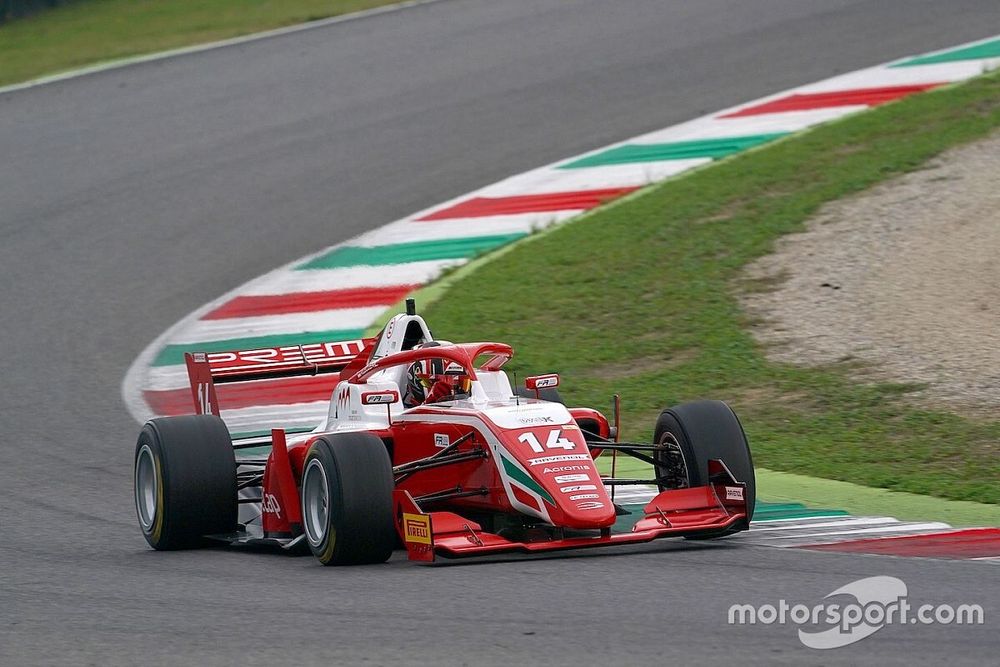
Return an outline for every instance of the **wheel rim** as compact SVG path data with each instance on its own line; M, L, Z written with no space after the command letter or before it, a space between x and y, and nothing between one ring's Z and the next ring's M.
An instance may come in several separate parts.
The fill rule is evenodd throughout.
M140 450L137 458L135 470L135 499L138 517L143 531L147 533L151 532L157 517L157 504L159 480L153 455L149 445L144 445Z
M324 467L320 460L313 458L307 465L303 475L302 490L303 518L304 527L307 539L313 547L319 547L326 537L329 521L329 488Z
M661 486L671 489L689 488L691 484L685 456L678 439L673 433L667 431L662 434L658 445L666 450L660 453L659 458L660 462L659 471L655 474L659 477L664 476L668 477L668 483Z

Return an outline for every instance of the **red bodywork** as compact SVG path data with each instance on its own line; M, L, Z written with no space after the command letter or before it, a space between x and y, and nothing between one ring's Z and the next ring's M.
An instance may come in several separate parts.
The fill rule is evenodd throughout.
M600 444L588 444L580 425L606 442L611 430L607 419L598 411L580 407L567 412L561 405L533 399L510 397L508 401L456 401L401 410L385 406L383 425L362 429L380 438L389 451L396 478L394 498L397 529L411 559L429 561L436 556L463 557L516 551L532 552L645 542L662 537L735 531L747 526L745 487L730 475L723 462L714 461L713 483L706 486L663 491L647 504L631 532L611 533L618 515L593 458L601 454ZM219 414L215 383L301 374L337 373L340 382L332 397L346 413L353 384L367 390L368 380L386 369L433 357L460 364L475 382L478 373L497 373L514 352L501 343L477 343L401 351L371 361L376 339L355 341L211 355L186 355L196 411ZM343 428L298 437L289 445L284 430L272 430L271 448L262 477L262 526L265 539L293 539L302 533L299 492L303 461L314 440ZM381 409L379 394L397 401L399 394L380 386L359 394L368 408ZM540 376L539 388L558 384L558 376Z

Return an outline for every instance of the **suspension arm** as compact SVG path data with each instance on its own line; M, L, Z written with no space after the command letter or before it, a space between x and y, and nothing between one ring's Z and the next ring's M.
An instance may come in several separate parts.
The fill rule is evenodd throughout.
M486 450L478 448L468 452L452 454L447 456L433 456L396 467L393 472L396 477L396 483L398 484L411 475L417 472L428 469L445 466L472 460L487 458Z

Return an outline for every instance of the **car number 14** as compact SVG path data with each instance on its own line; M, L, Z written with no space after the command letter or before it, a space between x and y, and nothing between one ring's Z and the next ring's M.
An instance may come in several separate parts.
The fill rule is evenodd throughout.
M529 445L534 453L542 453L547 449L556 449L573 450L576 444L569 439L562 437L562 429L553 429L549 431L544 448L533 432L526 432L517 437L519 441Z

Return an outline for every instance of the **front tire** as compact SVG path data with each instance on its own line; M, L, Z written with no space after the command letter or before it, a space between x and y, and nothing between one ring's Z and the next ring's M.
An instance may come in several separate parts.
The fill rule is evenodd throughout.
M394 481L391 464L385 445L379 438L367 433L343 433L319 438L310 447L304 460L301 488L302 519L307 543L318 560L325 565L346 565L379 563L388 561L397 542L393 511Z
M134 496L140 527L147 542L157 550L188 548L202 545L205 535L232 532L237 523L236 461L229 433L223 421L214 415L189 415L154 419L145 424L137 440L134 461Z
M721 459L739 482L746 484L747 522L752 519L755 506L755 476L749 444L738 418L730 407L724 402L715 400L702 400L683 404L664 410L657 421L654 433L654 443L659 445L676 443L683 458L683 464L689 487L709 485L708 463L709 459ZM678 466L677 457L658 454L653 457L661 464L655 468L658 479ZM661 485L661 490L672 487Z

